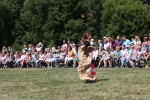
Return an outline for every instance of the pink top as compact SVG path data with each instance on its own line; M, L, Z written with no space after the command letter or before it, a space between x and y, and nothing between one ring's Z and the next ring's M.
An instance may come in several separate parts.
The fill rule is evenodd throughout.
M144 42L145 46L148 46L149 42L150 41L146 41Z
M111 49L113 47L114 49L117 45L118 44L114 41L110 42L109 41L110 45Z
M137 48L135 47L133 51L132 58L135 59L136 59L137 53Z

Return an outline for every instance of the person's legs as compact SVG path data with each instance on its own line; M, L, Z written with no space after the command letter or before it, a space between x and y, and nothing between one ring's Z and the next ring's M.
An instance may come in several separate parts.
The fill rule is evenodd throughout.
M140 67L140 65L141 67L140 62L142 58L139 58L135 61L136 65L136 66Z
M26 60L23 60L21 63L21 67L19 68L21 68L26 64Z
M121 59L121 67L124 67L125 58L121 58L120 61Z
M112 67L112 62L113 58L109 57L108 60L109 66Z
M124 63L124 66L128 68L129 68L129 60L127 58Z
M48 69L50 66L50 59L46 59L48 60L45 60L45 64L46 62Z
M43 65L42 66L43 60L39 60L39 67L42 67Z
M70 66L71 62L72 64L73 58L68 58L67 65L68 67L68 63Z
M7 68L10 68L10 62L8 60L6 63Z
M135 67L134 63L135 61L131 58L130 57L129 61L133 69Z
M50 66L52 69L53 66L54 61L55 63L55 58L52 58L50 61Z
M104 67L108 66L107 65L107 62L108 58L104 58Z

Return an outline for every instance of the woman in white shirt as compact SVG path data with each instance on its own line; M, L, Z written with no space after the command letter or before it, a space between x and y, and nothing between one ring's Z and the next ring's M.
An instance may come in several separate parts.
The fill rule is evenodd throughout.
M37 61L36 59L36 67L42 67L42 63L44 59L44 55L42 51L39 52L39 57Z

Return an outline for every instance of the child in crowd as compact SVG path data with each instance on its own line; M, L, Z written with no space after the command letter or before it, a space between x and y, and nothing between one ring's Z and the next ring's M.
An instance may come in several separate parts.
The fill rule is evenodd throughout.
M114 60L114 65L118 67L119 66L120 56L120 47L118 46L117 45L116 50Z
M122 67L124 68L125 66L126 54L127 48L126 50L125 45L122 45L121 48L120 54L121 66Z
M98 57L99 55L99 62L98 67L100 67L103 62L104 59L106 55L105 56L105 51L103 47L102 47L99 52Z
M98 40L98 42L99 48L97 49L101 50L102 46L103 48L102 41L103 40Z
M113 46L110 51L110 55L108 59L109 66L112 67L114 64L114 62L116 51Z
M107 47L105 52L105 56L103 60L104 64L104 67L107 67L108 59L110 59L110 49L111 48ZM109 65L112 66L110 62L109 61Z

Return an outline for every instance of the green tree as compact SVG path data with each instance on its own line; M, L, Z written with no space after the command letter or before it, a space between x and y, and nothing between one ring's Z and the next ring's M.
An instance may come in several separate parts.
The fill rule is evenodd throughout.
M144 35L149 33L149 19L150 17L148 13L146 12L149 12L146 6L143 5L141 1L133 0L108 0L103 4L104 10L102 12L102 19L103 33L107 35L107 36L111 36L124 35L128 36L129 38L135 36L135 35L144 36Z

